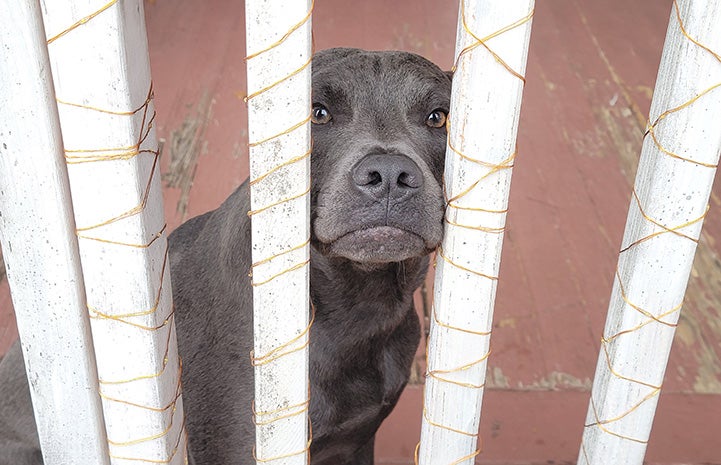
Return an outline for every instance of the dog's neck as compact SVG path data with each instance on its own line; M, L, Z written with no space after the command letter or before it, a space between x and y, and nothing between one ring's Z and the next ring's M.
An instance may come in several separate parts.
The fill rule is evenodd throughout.
M317 323L332 325L342 332L348 332L349 337L383 337L390 334L402 322L408 311L412 311L413 293L421 284L426 274L428 266L428 256L409 259L402 262L373 265L360 265L346 259L326 256L311 247L311 297L315 306Z

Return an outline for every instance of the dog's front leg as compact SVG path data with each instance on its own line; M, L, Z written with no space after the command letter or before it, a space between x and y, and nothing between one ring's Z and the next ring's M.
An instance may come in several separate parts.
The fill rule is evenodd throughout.
M374 441L375 437L372 437L364 446L360 448L351 461L346 464L348 465L374 465Z

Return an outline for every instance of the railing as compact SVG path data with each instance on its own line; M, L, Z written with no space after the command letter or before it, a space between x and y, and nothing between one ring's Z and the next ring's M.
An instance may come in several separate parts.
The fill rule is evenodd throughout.
M141 0L55 1L29 1L0 3L0 131L0 232L45 464L184 463L186 441L167 257L150 75ZM641 465L721 148L721 3L675 0L618 266L578 463ZM480 451L477 438L491 334L493 310L512 168L519 156L515 145L534 0L461 0L445 176L446 203L445 238L438 252L421 436L415 460L422 465L472 464ZM313 317L308 298L309 253L311 0L246 1L249 135L255 339L250 361L255 367L256 399L248 408L256 425L256 461L298 465L310 463L308 348Z

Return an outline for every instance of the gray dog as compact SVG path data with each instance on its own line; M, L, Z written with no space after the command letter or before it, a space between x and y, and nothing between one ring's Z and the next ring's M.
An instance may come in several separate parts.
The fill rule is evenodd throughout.
M406 383L419 339L419 324L413 305L413 293L424 279L428 266L428 254L441 242L444 205L441 185L446 135L444 122L450 104L451 77L427 60L406 52L368 52L355 49L332 49L317 53L313 62L313 134L311 209L311 299L317 311L310 344L311 419L314 433L311 454L312 465L372 465L375 433L384 418L390 413ZM183 385L191 459L198 465L251 464L255 434L250 409L254 391L252 367L247 358L252 346L252 290L246 274L251 264L248 182L240 186L218 209L187 221L169 237L179 350L184 362ZM17 343L0 364L0 465L42 465L20 350Z

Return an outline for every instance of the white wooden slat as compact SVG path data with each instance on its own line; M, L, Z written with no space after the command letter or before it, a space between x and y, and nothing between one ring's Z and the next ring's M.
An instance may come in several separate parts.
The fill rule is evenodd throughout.
M530 0L482 0L473 2L461 0L455 56L461 56L454 76L450 116L450 134L446 160L445 179L449 204L443 244L437 255L435 291L428 351L428 369L425 388L423 425L417 460L423 465L472 464L477 450L477 439L487 359L490 354L490 336L512 167L516 150L516 138L534 1Z
M30 0L0 3L0 152L0 238L20 336L43 456L45 465L109 465L109 460L101 404L97 389L98 380L85 301L85 292L75 231L68 179L39 2Z
M673 7L650 114L650 130L644 141L604 331L578 463L582 465L642 465L669 354L687 284L721 149L721 3L692 0L679 0Z
M154 112L142 0L43 0L43 12L68 168L97 363L111 458L113 464L134 464L143 461L177 464L184 463L185 448L184 424L169 272L156 139L153 127Z
M252 259L257 265L253 267L255 391L256 428L256 455L258 462L285 465L307 464L308 455L308 367L309 279L308 270L309 208L310 94L311 26L310 16L311 2L292 0L246 1L246 25L250 175L251 183Z

